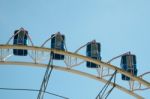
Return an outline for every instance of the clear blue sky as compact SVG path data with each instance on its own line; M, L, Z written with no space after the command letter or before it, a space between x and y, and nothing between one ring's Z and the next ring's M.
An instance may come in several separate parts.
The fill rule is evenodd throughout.
M149 40L150 34L150 0L27 0L0 0L0 43L5 44L9 38L13 33L14 30L23 27L28 30L31 37L33 41L36 46L40 46L51 34L59 31L64 34L65 34L66 38L67 47L69 51L73 52L82 45L94 39L95 39L102 44L102 60L106 61L115 56L128 51L131 51L132 53L137 55L137 61L138 75L150 70L149 58L150 54ZM54 71L47 90L48 91L60 94L68 97L71 99L94 99L97 94L104 84L90 79L67 73L58 71ZM33 88L38 89L40 86L42 78L44 73L44 69L39 68L14 66L7 66L5 65L0 67L0 87L25 88ZM36 99L37 93L5 91L0 91L0 99ZM110 95L109 99L119 99L119 95L124 99L134 99L132 97L116 89L115 89L111 95ZM149 90L145 92L139 92L147 99L149 98L150 90ZM45 99L60 99L58 98L47 95L46 94ZM119 65L119 59L112 63L119 66ZM85 48L79 53L85 56ZM85 67L85 64L81 65ZM120 78L118 75L118 79Z

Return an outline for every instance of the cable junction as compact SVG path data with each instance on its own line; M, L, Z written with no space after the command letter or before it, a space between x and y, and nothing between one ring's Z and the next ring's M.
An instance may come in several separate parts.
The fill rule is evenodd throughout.
M108 96L110 95L111 92L112 92L112 90L115 88L116 85L115 85L115 82L116 82L116 73L117 73L117 70L115 70L115 71L99 93L96 97L95 99L107 99ZM114 82L112 88L110 90L107 91L107 90L113 78L114 78ZM106 92L107 91L107 92Z

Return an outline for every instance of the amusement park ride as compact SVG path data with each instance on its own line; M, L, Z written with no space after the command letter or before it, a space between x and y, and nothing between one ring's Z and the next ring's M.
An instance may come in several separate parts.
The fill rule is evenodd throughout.
M144 99L144 97L136 93L136 91L143 90L150 90L150 82L142 78L146 75L150 74L150 72L147 72L143 74L138 76L138 72L136 62L136 55L132 54L131 53L131 52L124 53L113 58L107 62L105 62L101 61L101 44L95 40L89 42L82 46L74 52L70 52L66 50L65 36L59 32L51 35L51 37L46 40L40 47L34 46L32 41L28 33L28 31L23 28L19 28L21 29L15 31L13 36L8 40L7 44L3 45L0 45L0 64L28 65L32 66L41 67L46 67L45 75L44 75L40 90L38 90L39 94L38 93L37 99L44 99L44 93L47 93L46 90L51 73L53 69L55 69L65 71L71 73L77 74L83 76L105 83L105 85L100 91L96 97L95 99L106 99L112 91L115 87L116 88L139 99ZM8 61L7 59L12 56L14 57L17 56L30 56L33 61L31 62L26 62ZM75 70L74 68L75 66L79 66L86 62L86 67L95 70L93 69L97 70L97 74L90 74L79 70ZM116 83L116 78L117 74L121 74L121 79L129 83L129 86L120 85L117 81ZM109 63L117 58L121 58L120 67L120 68ZM56 67L52 60L62 61L67 65L65 66L57 66ZM77 54L79 50L80 50L85 47L86 47L86 56L78 54ZM51 40L51 48L45 48L44 45ZM42 63L43 59L49 60L49 63L47 64ZM13 45L8 44L13 38ZM30 40L31 45L29 47L28 40ZM112 86L112 88L108 90L108 86ZM60 97L65 99L69 99L70 98Z

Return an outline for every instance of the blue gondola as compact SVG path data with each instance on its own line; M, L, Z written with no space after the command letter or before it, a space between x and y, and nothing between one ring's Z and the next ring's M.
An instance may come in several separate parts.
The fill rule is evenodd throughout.
M96 41L92 41L94 42L89 43L86 48L86 56L91 58L101 60L100 52L101 48L101 47L100 43L97 43ZM87 61L86 64L87 67L90 68L98 68L98 65Z
M128 55L123 55L121 58L121 68L126 71L130 73L134 76L137 76L137 71L138 71L136 67L136 56L132 54L126 54ZM129 77L122 74L121 77L122 75L122 80L125 80L129 81L131 79Z
M65 50L64 47L65 36L59 33L51 35L52 39L51 40L51 48L53 48L59 50ZM63 60L64 59L64 55L60 54L57 54L53 52L51 52L52 58L58 60Z
M14 33L15 36L14 37L13 44L16 45L27 45L27 37L28 31L27 31L23 29L19 29L21 30L16 30ZM28 52L29 51L22 49L24 50L20 49L13 49L13 54L19 56L27 56Z

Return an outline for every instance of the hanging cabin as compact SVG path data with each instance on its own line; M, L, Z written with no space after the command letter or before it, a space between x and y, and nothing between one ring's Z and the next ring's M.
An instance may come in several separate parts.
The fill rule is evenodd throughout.
M94 41L90 43L89 43L86 48L86 56L94 59L101 60L100 52L101 48L101 44L95 41ZM97 64L90 62L87 61L86 64L87 67L90 68L98 68L99 66Z
M133 76L137 76L137 72L136 61L136 56L132 54L126 54L128 55L123 55L121 58L121 68L126 71L133 75ZM128 81L131 79L129 77L122 74L121 76L122 80L127 80Z
M55 34L52 34L51 37L52 37L51 42L51 48L59 50L65 50L64 46L65 44L64 45L65 40L65 36L59 33ZM64 60L64 55L55 53L53 52L51 52L52 58L52 59L59 60Z
M23 45L27 46L28 40L28 36L27 38L28 33L29 32L23 29L19 29L21 30L15 30L14 32L14 36L15 34L13 41L13 45ZM24 49L13 49L13 54L17 56L27 56L28 55L28 51Z

